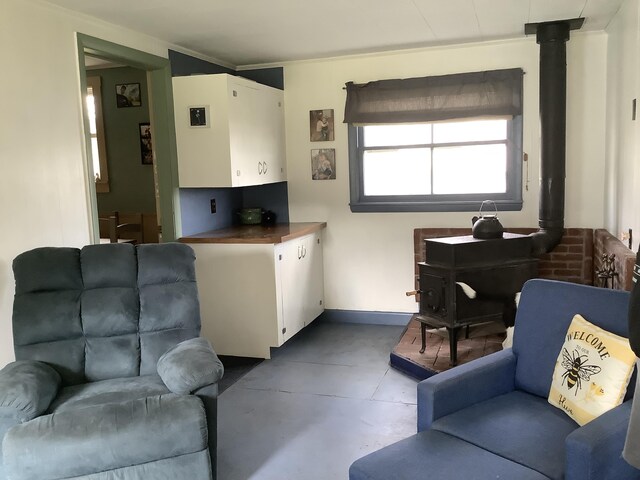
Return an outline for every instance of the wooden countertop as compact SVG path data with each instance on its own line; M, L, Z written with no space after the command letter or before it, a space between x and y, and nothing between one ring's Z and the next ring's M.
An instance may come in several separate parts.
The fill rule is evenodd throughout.
M277 224L272 226L252 225L240 225L222 229L209 231L183 237L177 241L184 243L213 243L236 244L274 244L283 242L316 232L326 227L326 222L306 222L300 223Z

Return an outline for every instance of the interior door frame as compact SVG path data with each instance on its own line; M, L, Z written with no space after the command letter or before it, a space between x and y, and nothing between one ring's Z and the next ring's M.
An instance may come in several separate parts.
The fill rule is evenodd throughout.
M158 219L162 229L162 242L175 241L181 232L179 199L177 154L170 61L166 58L161 57L76 32L78 54L81 92L86 92L87 86L85 63L85 53L111 61L147 71L149 94L149 110L152 127L159 205ZM99 228L97 204L89 129L89 120L86 103L82 94L83 121L87 156L86 169L89 216L92 226L91 231L93 243L99 243Z

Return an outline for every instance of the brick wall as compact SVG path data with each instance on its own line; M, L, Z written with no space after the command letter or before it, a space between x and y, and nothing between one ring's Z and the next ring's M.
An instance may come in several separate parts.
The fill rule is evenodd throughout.
M567 281L582 284L593 285L594 257L594 233L593 229L567 228L559 244L550 252L540 257L538 277L542 278ZM420 228L414 230L415 285L418 290L418 271L417 262L424 261L425 255L424 239L451 236L471 235L471 228ZM536 228L516 228L505 230L509 232L527 235L536 231Z

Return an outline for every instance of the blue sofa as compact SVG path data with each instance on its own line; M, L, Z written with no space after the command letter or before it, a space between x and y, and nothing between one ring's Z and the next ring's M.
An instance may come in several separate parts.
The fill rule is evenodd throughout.
M16 286L13 314L13 331L16 360L0 370L0 479L25 480L85 479L90 480L186 479L215 480L216 456L217 383L223 373L222 365L208 342L200 336L200 316L192 248L181 244L139 245L109 244L87 246L80 250L73 248L40 248L18 255L13 264Z
M418 434L377 451L354 462L349 471L350 480L483 479L532 480L615 480L640 479L640 471L629 466L621 457L629 418L634 383L630 383L624 403L581 427L564 413L547 402L555 363L565 338L565 334L574 314L578 313L605 330L628 337L627 323L628 293L555 281L535 279L526 283L522 291L515 323L513 348L507 349L431 377L418 385Z

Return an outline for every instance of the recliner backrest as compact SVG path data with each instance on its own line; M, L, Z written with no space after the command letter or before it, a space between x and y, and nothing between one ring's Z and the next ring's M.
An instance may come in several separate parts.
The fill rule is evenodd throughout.
M588 321L610 332L628 338L628 292L549 280L535 279L527 281L522 290L516 317L513 344L513 351L517 358L515 383L517 388L542 397L548 397L556 360L564 342L567 330L575 314L580 314Z
M168 349L181 341L198 336L200 332L200 315L194 265L195 255L187 244L169 243L140 245L122 244L90 245L81 249L53 247L38 248L19 255L13 263L16 286L13 314L13 334L16 360L30 359L43 361L53 366L61 375L66 385L113 378L135 376L155 373L157 360Z

